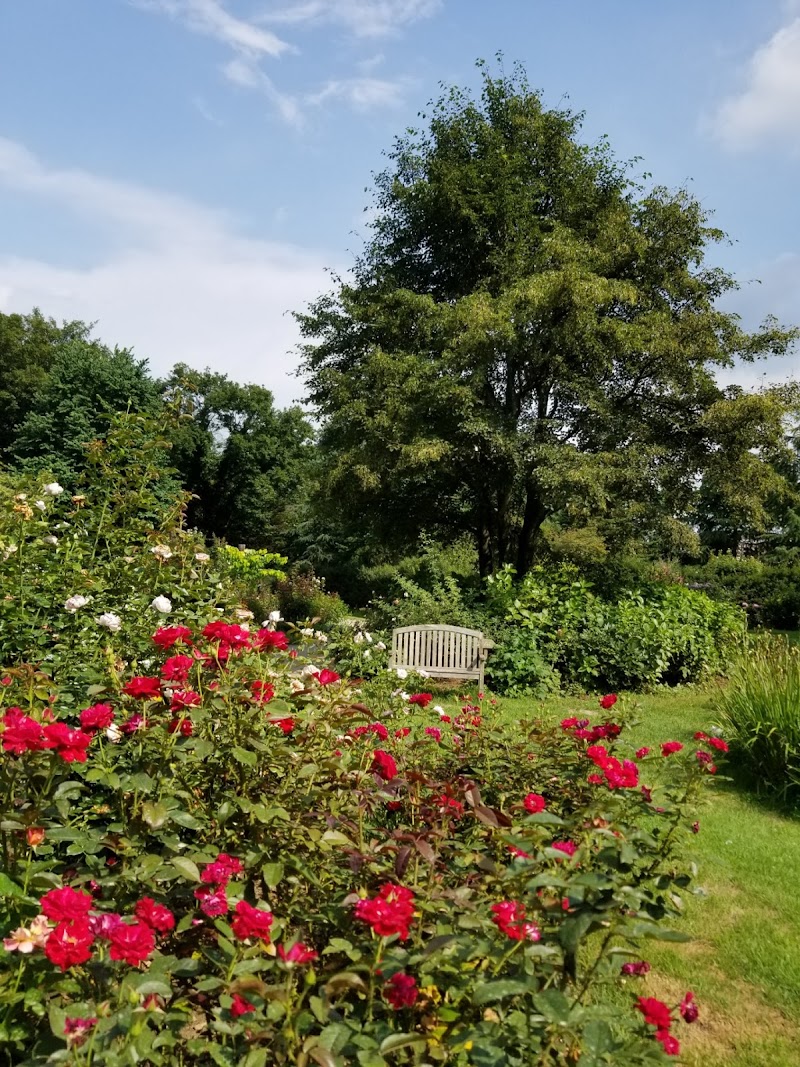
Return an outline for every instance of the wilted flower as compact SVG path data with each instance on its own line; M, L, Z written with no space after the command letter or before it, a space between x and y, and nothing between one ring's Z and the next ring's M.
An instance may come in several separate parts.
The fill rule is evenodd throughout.
M112 743L117 743L121 741L123 736L123 732L118 725L112 723L105 732L105 735L108 741Z
M169 560L173 554L170 548L167 545L159 544L151 548L151 553L162 562Z
M210 555L206 553L202 552L197 552L194 557L196 561L202 563L206 563L210 561Z
M96 618L96 622L101 626L108 629L112 633L118 632L121 628L121 620L119 616L111 612L107 612Z
M234 611L234 615L238 618L245 621L250 620L254 618L254 613L248 609L236 608Z
M67 612L74 613L85 606L89 603L89 598L79 594L70 597L65 601L64 608Z
M150 607L163 614L169 613L172 609L172 602L166 596L160 595L153 599L150 605Z

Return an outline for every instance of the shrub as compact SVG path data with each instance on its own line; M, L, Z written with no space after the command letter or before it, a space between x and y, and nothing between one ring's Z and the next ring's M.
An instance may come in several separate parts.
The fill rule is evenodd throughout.
M315 620L320 623L328 625L334 624L348 615L348 607L338 595L326 591L324 579L316 576L310 571L298 571L289 574L275 585L275 593L280 610L285 617L294 620Z
M672 744L656 755L628 751L619 723L566 720L559 731L528 722L509 738L490 724L479 707L466 705L447 722L426 709L408 718L409 704L398 694L381 699L379 719L332 671L310 670L278 631L252 632L218 619L198 633L156 632L148 676L124 670L83 708L36 673L17 669L2 690L0 787L5 815L2 862L0 997L5 1009L0 1038L12 1062L108 1064L366 1064L427 1062L567 1067L588 1054L624 1067L662 1063L677 1046L673 1009L659 1002L638 1002L620 983L621 970L650 937L678 937L666 927L688 878L681 856L710 766ZM667 782L656 793L638 788L661 765Z
M770 792L782 800L796 802L800 797L800 649L777 638L769 638L756 641L732 673L728 684L717 699L717 710L720 722L734 746L740 765L749 772L758 791Z

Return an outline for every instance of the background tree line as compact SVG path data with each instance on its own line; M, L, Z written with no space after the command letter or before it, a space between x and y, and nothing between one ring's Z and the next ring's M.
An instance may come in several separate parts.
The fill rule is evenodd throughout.
M304 338L303 365L315 427L300 408L276 409L269 389L180 365L161 381L127 350L103 346L84 322L57 324L40 313L0 316L0 455L7 466L47 469L67 485L74 479L86 442L101 433L107 413L122 408L169 412L170 460L182 485L195 495L189 520L208 535L282 552L317 569L357 607L399 571L419 577L438 551L438 567L476 581L511 564L521 576L538 560L568 560L596 579L615 574L626 560L701 566L712 553L758 547L792 568L800 540L800 484L796 435L797 389L793 384L754 392L718 385L716 371L789 350L798 333L771 320L749 333L735 314L719 310L719 298L737 288L735 279L712 263L713 248L725 238L689 193L649 185L603 141L591 146L581 140L581 114L546 108L521 71L495 78L484 68L481 94L446 89L420 125L394 142L385 171L376 176L374 231L350 275L297 315Z

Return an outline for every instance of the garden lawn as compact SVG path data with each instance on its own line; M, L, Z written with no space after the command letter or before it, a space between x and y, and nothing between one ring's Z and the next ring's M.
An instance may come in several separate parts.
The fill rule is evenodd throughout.
M631 990L676 1003L687 989L694 990L701 1008L700 1020L692 1027L681 1027L682 1061L694 1067L793 1067L800 1065L800 910L797 903L800 884L800 818L772 809L731 782L720 782L705 808L699 812L700 832L696 837L697 895L687 895L683 931L693 938L687 943L654 942L648 956L653 971L644 979L631 979ZM680 690L625 698L626 707L636 707L640 721L630 736L635 745L655 745L670 739L693 745L692 734L713 724L712 692ZM510 724L535 717L557 719L588 708L597 715L596 698L558 698L543 704L529 700L502 700L495 712Z

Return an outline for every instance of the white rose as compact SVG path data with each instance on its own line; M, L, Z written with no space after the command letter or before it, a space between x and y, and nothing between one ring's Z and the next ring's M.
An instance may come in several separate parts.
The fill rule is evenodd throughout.
M308 637L313 637L314 633L313 628L304 628L300 630L301 635Z
M403 668L396 668L396 673L397 677L401 680L405 680L408 675L408 671Z
M302 669L302 674L309 677L319 673L319 668L312 664L308 664Z
M268 617L267 622L278 623L276 622L282 621L282 616L280 610L276 610L269 613Z
M151 548L151 553L157 557L160 561L166 561L170 559L173 554L171 550L167 545L160 544Z
M210 561L210 557L207 553L201 552L197 552L194 557L196 561L202 563L206 563Z
M121 741L123 736L122 731L117 724L112 723L105 731L105 735L108 740L113 743L117 743Z
M57 496L64 492L63 486L56 482L46 484L43 488L43 493L52 496Z
M237 608L234 612L236 617L242 620L250 620L254 618L253 612L246 609Z
M438 705L434 705L432 709L435 712L440 715L444 715L446 713L445 712L442 706Z
M44 543L55 545L59 543L57 537L53 535L49 535L43 538Z
M290 688L293 693L299 692L305 688L305 683L301 680L294 677L290 679Z
M34 505L38 509L41 511L46 511L46 505L44 500L37 500Z
M378 641L375 645L375 649L382 651L386 650L387 646L386 645L383 641Z
M74 613L79 609L87 605L89 602L88 598L82 595L73 595L66 600L64 607L67 612Z
M362 644L364 641L364 636L362 632L357 632L353 638L354 643L358 645Z
M368 632L365 632L365 637L367 642L371 644L373 641L372 635Z
M165 596L161 595L154 598L150 605L150 607L163 614L169 613L172 609L172 602Z
M329 639L327 634L319 631L314 631L314 636L317 641L324 644L328 642Z
M121 620L119 616L111 612L107 612L96 618L96 622L101 626L106 628L113 633L118 632L121 628Z
M371 658L371 654L372 654L370 649L366 649L364 653L363 654L364 658L368 659Z

